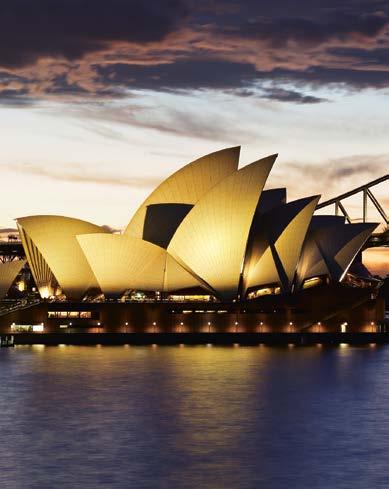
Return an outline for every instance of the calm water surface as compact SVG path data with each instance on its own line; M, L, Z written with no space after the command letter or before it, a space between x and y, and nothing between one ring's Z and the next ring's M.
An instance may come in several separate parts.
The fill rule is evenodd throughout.
M281 348L259 347L239 348L203 347L50 347L34 346L0 350L0 489L48 488L166 489L351 488L389 488L389 347L363 348Z

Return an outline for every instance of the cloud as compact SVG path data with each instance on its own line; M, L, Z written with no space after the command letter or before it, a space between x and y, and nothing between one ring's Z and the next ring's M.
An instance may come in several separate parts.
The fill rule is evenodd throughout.
M7 170L35 176L48 178L55 180L76 183L94 184L112 186L120 186L149 189L154 187L159 184L164 177L150 176L146 177L136 177L125 175L120 175L112 173L108 174L99 173L95 168L91 170L80 164L54 165L42 165L30 163L19 163L8 167Z
M257 123L242 125L241 114L227 108L223 110L216 103L215 107L210 107L206 99L202 100L200 96L192 96L188 99L184 97L174 101L170 98L160 98L147 91L140 100L118 105L101 104L95 105L82 105L74 108L67 114L78 120L83 120L82 127L100 134L109 136L104 129L105 125L119 124L124 129L127 125L183 137L197 138L214 141L219 141L229 145L248 143L253 140L257 140L259 136Z
M290 42L300 45L319 45L333 39L342 41L351 36L374 37L387 25L389 19L383 12L375 13L353 13L339 9L329 11L326 16L324 11L315 17L298 16L266 17L261 16L256 19L250 19L236 29L231 29L231 33L241 37L259 39L277 47L284 46Z
M120 98L135 90L190 92L198 90L233 91L241 95L298 104L315 104L326 100L312 92L322 87L335 88L339 86L350 90L370 88L381 89L389 86L389 5L383 0L310 0L300 0L290 10L290 2L283 0L268 2L261 0L169 0L162 2L155 0L34 0L14 0L0 3L0 66L4 66L0 78L0 103L20 107L45 99L64 101L111 100Z
M37 102L37 100L29 96L29 92L27 89L11 90L6 90L8 89L2 90L0 88L0 106L11 108L15 108L28 107L35 105Z
M3 233L11 233L16 232L17 234L18 230L15 228L0 228L0 234Z
M186 15L186 8L180 0L167 0L162 3L157 0L58 0L54 2L50 0L6 0L0 3L0 65L11 67L28 65L43 57L61 57L71 60L79 59L88 52L103 50L110 43L118 41L145 43L160 41L176 28L178 21Z
M256 78L256 70L254 66L248 64L215 59L183 59L170 64L142 65L135 65L119 63L96 67L100 80L105 83L125 86L134 89L165 90L225 89L229 89L247 85L253 82Z
M317 97L310 95L305 95L299 92L292 90L288 90L280 88L275 87L270 89L265 89L262 97L272 100L275 100L283 102L291 102L301 104L314 104L323 102L328 100L323 98Z
M303 70L293 70L277 68L269 72L258 73L258 77L279 82L292 83L302 83L306 86L311 86L342 85L351 88L383 88L389 86L389 70L361 70L350 68L337 68L318 66L310 66Z
M311 194L323 194L322 201L343 193L387 174L387 163L389 159L389 154L378 155L370 154L364 155L352 155L345 157L335 158L313 164L309 164L302 162L291 161L274 168L270 176L269 182L271 186L285 185L285 172L288 176L288 191L294 197L300 195L302 190L307 191L308 188ZM301 184L302 180L305 183L302 189ZM385 200L379 199L385 206Z

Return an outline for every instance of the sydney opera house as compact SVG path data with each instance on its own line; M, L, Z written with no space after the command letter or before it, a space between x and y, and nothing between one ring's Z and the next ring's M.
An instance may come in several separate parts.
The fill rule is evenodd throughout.
M161 183L139 207L122 233L112 233L104 227L70 217L42 215L17 218L17 224L24 255L19 259L0 264L0 296L8 295L23 274L30 274L30 286L22 285L29 298L0 316L0 328L4 331L32 330L36 331L167 332L190 332L353 331L369 331L378 327L382 313L382 305L377 297L378 281L354 272L351 265L377 225L366 223L348 224L342 216L314 215L320 196L315 195L288 202L286 188L263 189L277 155L272 155L239 168L240 147L233 147L204 156L188 164Z

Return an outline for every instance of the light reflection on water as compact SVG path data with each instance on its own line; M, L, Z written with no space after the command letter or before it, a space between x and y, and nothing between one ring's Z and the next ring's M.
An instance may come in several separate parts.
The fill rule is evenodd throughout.
M5 489L101 488L172 489L343 488L389 488L389 347L363 348L334 348L204 347L50 347L34 346L0 350L0 488Z

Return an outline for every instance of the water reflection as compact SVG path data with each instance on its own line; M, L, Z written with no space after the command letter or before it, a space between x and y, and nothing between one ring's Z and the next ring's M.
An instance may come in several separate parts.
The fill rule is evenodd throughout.
M337 348L204 347L66 347L21 347L0 350L1 413L0 487L5 489L34 488L113 488L234 489L328 487L344 488L389 487L386 458L389 447L388 383L389 351L387 347Z

